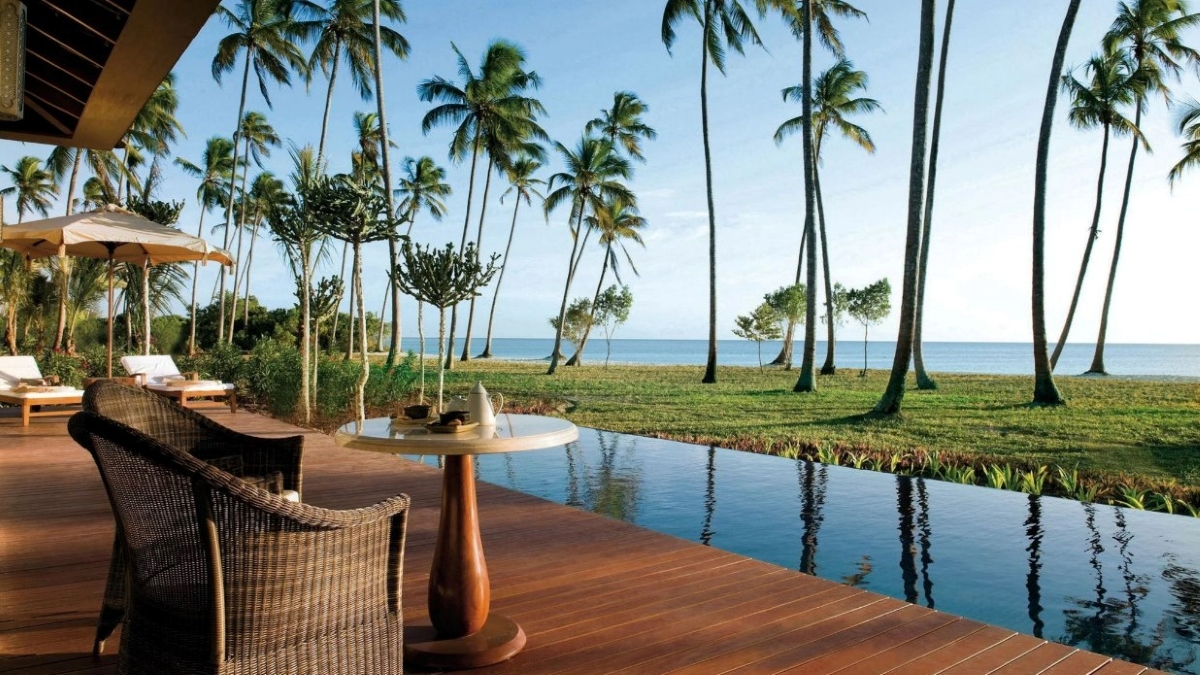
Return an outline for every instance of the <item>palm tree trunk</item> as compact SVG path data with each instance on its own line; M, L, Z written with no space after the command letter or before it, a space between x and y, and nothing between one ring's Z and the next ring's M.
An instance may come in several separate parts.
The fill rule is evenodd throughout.
M361 268L361 257L360 244L356 241L353 246L353 284L357 292L357 301L358 323L361 370L356 383L356 418L361 428L365 420L365 387L369 377L369 365L366 340L366 324L365 311L363 307Z
M238 112L233 135L234 157L236 159L242 119L245 107L250 68L254 47L248 45ZM223 342L225 338L224 328L225 314L225 295L228 270L222 265L219 280L218 342ZM236 160L230 182L230 189L225 218L225 225L223 249L229 250L229 240L232 224L232 212L236 190Z
M489 157L484 189L480 206L480 214L476 242L476 251L482 251L482 233L485 220L487 203L494 166L494 161ZM470 300L467 324L464 339L464 347L460 358L461 362L470 360L471 340L476 301L477 296L473 295Z
M312 345L311 382L311 389L310 393L312 406L315 409L317 405L318 387L318 378L321 355L321 350L319 349L320 327L321 320L317 317L313 323Z
M802 78L804 85L802 99L802 128L805 193L805 237L808 242L806 285L807 294L805 328L805 336L800 375L793 389L797 392L815 392L817 388L814 373L815 358L816 286L816 224L815 203L816 195L815 172L815 159L813 143L811 82L811 48L812 4L807 2L803 4L803 24L802 51L803 55Z
M785 327L784 336L779 354L771 361L769 365L783 365L785 370L790 370L792 366L794 341L795 322L789 318ZM799 284L801 280L807 235L802 226L802 235L799 250L797 269L794 284Z
M445 308L439 308L439 336L438 367L438 385L437 406L436 411L440 414L443 410L444 382L444 375L445 369L444 364L450 360L444 352L446 326L445 313Z
M493 296L490 310L484 351L478 356L482 358L491 358L493 355L491 350L495 311L499 292L506 268L515 232L520 201L519 192L515 200L514 211L509 235L504 254L503 262L501 266Z
M564 323L570 288L576 268L576 256L579 252L581 242L582 226L584 207L580 205L572 251L569 258L568 273L564 287L564 292L559 314L551 360L547 375L553 375L556 371L560 357Z
M387 309L389 300L389 293L385 290L381 306L379 327L377 337L377 344L381 349L383 342L384 333L388 323L383 319ZM391 275L389 273L389 287L391 283L390 279Z
M380 125L380 141L385 193L388 206L388 218L396 217L389 150L389 142L383 82L382 65L383 55L382 51L380 5L379 0L375 0L373 4L374 42L375 57L374 61L375 91L377 106L377 115ZM401 340L401 320L400 291L394 275L398 259L395 241L389 238L390 267L389 281L392 303L391 343L387 354L386 365L389 372L393 368Z
M254 250L258 232L261 224L261 217L257 215L251 236L251 240L244 272L244 291L243 314L243 321L244 325L248 325L248 320L250 292L250 282L252 267Z
M1044 300L1045 217L1049 146L1059 83L1069 39L1081 0L1070 0L1060 32L1051 68L1039 137L1035 170L1035 183L1033 227L1032 290L1031 294L1035 381L1033 403L1040 405L1061 405L1065 403L1053 380L1047 349Z
M149 283L150 271L149 261L142 267L142 291L143 333L142 337L143 347L143 354L148 356L151 352L151 318L150 285Z
M582 355L586 346L590 332L595 320L597 302L600 296L609 263L613 255L611 242L606 249L605 255L602 264L602 272L597 285L593 298L589 315L589 321L575 353L566 363L567 366L575 366L582 365ZM759 346L761 355L761 343Z
M869 329L868 324L864 324L863 358L864 358L862 371L860 373L860 377L864 377L867 375L868 357L868 337Z
M833 288L831 280L825 218L823 206L823 199L819 177L819 168L814 160L813 171L822 257L825 296L827 333L827 349L825 362L819 371L821 375L836 375L835 350L835 325Z
M891 374L884 394L873 410L876 414L894 415L900 412L905 390L905 381L911 357L915 326L916 291L922 230L922 207L925 189L926 134L928 122L928 110L933 53L935 0L922 0L919 52L915 93L911 157L908 214L902 296L899 331Z
M69 298L69 283L71 266L65 257L60 257L59 264L60 279L59 300L59 317L55 340L52 346L57 349L64 346L64 336L67 331L67 305ZM65 215L70 216L74 210L72 200L76 186L84 150L76 148L74 162L68 185Z
M318 165L320 165L323 159L329 118L338 67L340 59L340 38L335 38L333 49L333 60L328 84L318 148Z
M426 359L425 352L426 346L423 328L423 302L418 301L418 311L417 324L419 340L420 384L418 403L422 405L425 401L425 377ZM440 357L439 359L439 368L440 366Z
M302 243L301 258L301 279L302 287L300 297L301 304L300 355L302 368L301 375L301 405L303 417L306 425L311 423L310 376L311 355L310 350L310 332L311 314L310 289L310 264L308 258L308 252Z
M469 184L463 230L460 246L460 259L466 246L470 221L471 206L473 198L474 181L479 151L480 140L477 134L473 144L471 168L469 174ZM452 370L455 338L457 322L457 304L452 307L449 334L445 356L446 361L444 365L445 369Z
M236 321L239 287L240 272L248 267L248 263L242 260L242 252L245 227L246 205L246 186L248 178L249 150L249 139L247 139L243 160L244 164L242 185L243 207L238 217L237 230L238 230L236 256L241 268L235 272L234 282L231 299L232 305L229 318L228 337L229 344L233 343L234 326Z
M926 372L923 357L923 313L935 188L937 165L940 143L940 135L949 47L955 0L949 0L946 11L939 63L939 71L936 93L934 117L930 148L923 228L918 273L916 312L914 324L913 358L918 390L937 390L936 381Z
M1087 373L1107 374L1104 365L1104 353L1109 315L1119 258L1123 240L1123 234L1128 208L1139 139L1135 136L1132 142L1121 208L1119 214L1112 258L1096 345L1092 363ZM1142 110L1140 100L1135 115L1134 128L1140 128Z
M355 302L357 297L356 288L353 279L354 270L353 255L352 253L351 272L351 281L349 289L348 326L348 337L347 350L345 356L345 361L349 361L353 358L356 333L356 322L357 314L355 310Z
M331 328L330 351L336 350L336 342L337 330L340 317L340 299L338 304L333 313L333 320ZM345 274L349 248L350 244L347 242L343 242L343 248L342 259L339 276L340 280L345 284Z
M191 321L188 348L188 356L194 356L196 352L196 330L197 308L197 291L199 266L199 262L195 262L193 268L192 290L191 294L190 317ZM207 208L202 208L198 226L198 237L203 237L203 223Z
M702 132L705 162L706 192L709 226L709 280L710 284L708 352L705 372L701 383L717 383L717 339L716 240L716 228L713 189L711 154L708 124L707 85L707 66L709 58L708 43L704 38L710 29L712 18L711 3L706 1L702 38L702 58L700 91L702 122ZM567 300L564 296L564 308Z
M1050 359L1051 371L1055 368L1068 338L1081 293L1082 287L1094 245L1099 233L1098 227L1102 208L1102 197L1110 135L1109 125L1104 124L1103 131L1102 153L1097 183L1096 200L1092 222L1088 232L1088 237L1081 263L1080 269L1065 322Z

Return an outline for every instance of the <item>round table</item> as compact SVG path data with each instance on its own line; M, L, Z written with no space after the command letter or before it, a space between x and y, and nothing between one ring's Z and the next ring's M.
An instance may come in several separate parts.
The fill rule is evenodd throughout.
M568 420L535 415L499 414L496 426L479 426L457 433L438 433L417 422L376 418L348 423L334 433L337 444L350 448L396 454L445 455L439 526L428 589L429 625L405 626L405 661L428 668L455 669L481 667L509 659L523 648L527 639L520 626L505 616L490 613L490 585L480 537L472 455L548 448L578 439L578 429Z

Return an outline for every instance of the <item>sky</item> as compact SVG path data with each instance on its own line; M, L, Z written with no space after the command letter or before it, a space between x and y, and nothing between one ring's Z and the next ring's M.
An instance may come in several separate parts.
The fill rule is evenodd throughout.
M548 110L540 122L553 139L574 148L586 122L610 107L615 91L633 91L650 106L644 120L658 131L629 183L646 221L645 247L629 247L639 275L622 266L635 303L617 338L703 339L708 327L708 239L699 92L699 24L682 23L670 53L660 41L663 0L408 0L406 23L397 27L412 45L408 60L386 57L384 89L394 160L429 155L445 168L454 191L442 223L420 215L413 231L415 241L441 246L462 236L470 161L456 165L448 156L451 126L421 132L421 119L432 106L416 96L417 83L437 75L459 82L452 42L477 69L488 42L501 37L521 45L543 84L534 94ZM962 0L955 6L926 295L926 341L1029 341L1034 158L1051 57L1067 2ZM800 82L800 47L776 15L756 21L765 48L747 45L745 57L729 52L724 76L711 70L708 86L718 253L718 338L733 339L734 320L794 278L805 198L798 135L777 146L772 137L780 123L799 114L799 104L783 102L780 90ZM824 143L821 170L833 281L859 288L886 276L893 286L893 315L870 332L875 339L895 339L902 275L920 3L916 0L858 0L870 21L837 20L848 56L870 79L866 95L879 100L885 111L852 119L869 131L878 149L873 155L834 135ZM1169 187L1166 173L1182 155L1172 112L1155 100L1142 124L1154 153L1139 153L1109 323L1109 343L1199 343L1200 317L1190 303L1200 245L1200 171ZM1052 142L1047 216L1046 307L1049 338L1056 338L1070 300L1094 205L1102 134L1068 126L1066 99L1059 99ZM548 321L559 310L571 247L566 208L548 214L522 206L496 315L496 337L553 337ZM217 42L232 30L214 17L176 64L185 134L174 154L198 162L207 137L230 134L236 118L241 66L217 83L209 72ZM327 81L318 75L308 90L298 77L290 89L270 84L271 109L251 84L247 110L262 111L285 141L265 166L283 178L292 170L286 143L317 145ZM1124 138L1113 143L1098 239L1070 342L1096 340L1129 144ZM333 172L349 170L354 111L373 111L376 104L359 99L344 71L339 73L326 150ZM268 308L294 305L294 283L274 243L265 238L255 251L251 291ZM1082 63L1095 51L1116 10L1116 1L1083 2L1067 56L1068 67ZM482 251L502 252L514 211L496 180L487 203ZM171 166L157 198L187 201L179 226L194 231L199 217L193 180ZM386 244L368 245L363 260L368 311L378 313L385 292ZM589 243L570 297L591 296L601 270L602 249ZM44 158L50 147L0 141L0 164L9 166L26 153ZM404 298L402 334L416 335L416 304ZM1200 96L1195 72L1174 87L1183 96ZM814 74L832 65L834 57L814 46ZM212 293L215 268L201 269L201 299ZM554 151L542 179L563 168ZM481 298L484 317L492 300L494 281ZM473 234L480 209L478 188L470 223ZM337 274L337 258L317 274ZM224 216L214 212L206 216L205 229ZM436 331L436 318L427 313L426 331ZM859 334L847 323L843 335Z

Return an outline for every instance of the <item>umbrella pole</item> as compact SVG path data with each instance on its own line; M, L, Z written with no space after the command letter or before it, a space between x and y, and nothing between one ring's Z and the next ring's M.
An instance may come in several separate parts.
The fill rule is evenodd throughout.
M150 316L149 283L149 271L150 263L148 259L143 269L142 289L143 299L144 333L143 338L143 351L144 355L150 355L150 340L151 320Z
M113 345L113 289L114 285L113 274L113 261L110 256L108 263L108 294L107 298L108 306L107 337L107 377L112 378Z

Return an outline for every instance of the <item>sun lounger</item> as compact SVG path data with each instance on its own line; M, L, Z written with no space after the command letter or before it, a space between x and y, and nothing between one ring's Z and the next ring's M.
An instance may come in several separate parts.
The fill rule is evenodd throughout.
M20 407L21 411L22 426L28 426L31 417L72 415L76 410L64 409L58 406L72 406L80 404L84 391L67 386L59 386L57 377L44 378L41 374L35 359L30 356L0 356L0 402ZM45 410L48 405L54 409Z
M150 355L148 356L123 356L120 361L129 375L139 378L140 383L148 390L186 406L189 399L201 398L224 399L232 412L237 412L236 385L215 380L199 380L196 373L182 373L170 355Z

